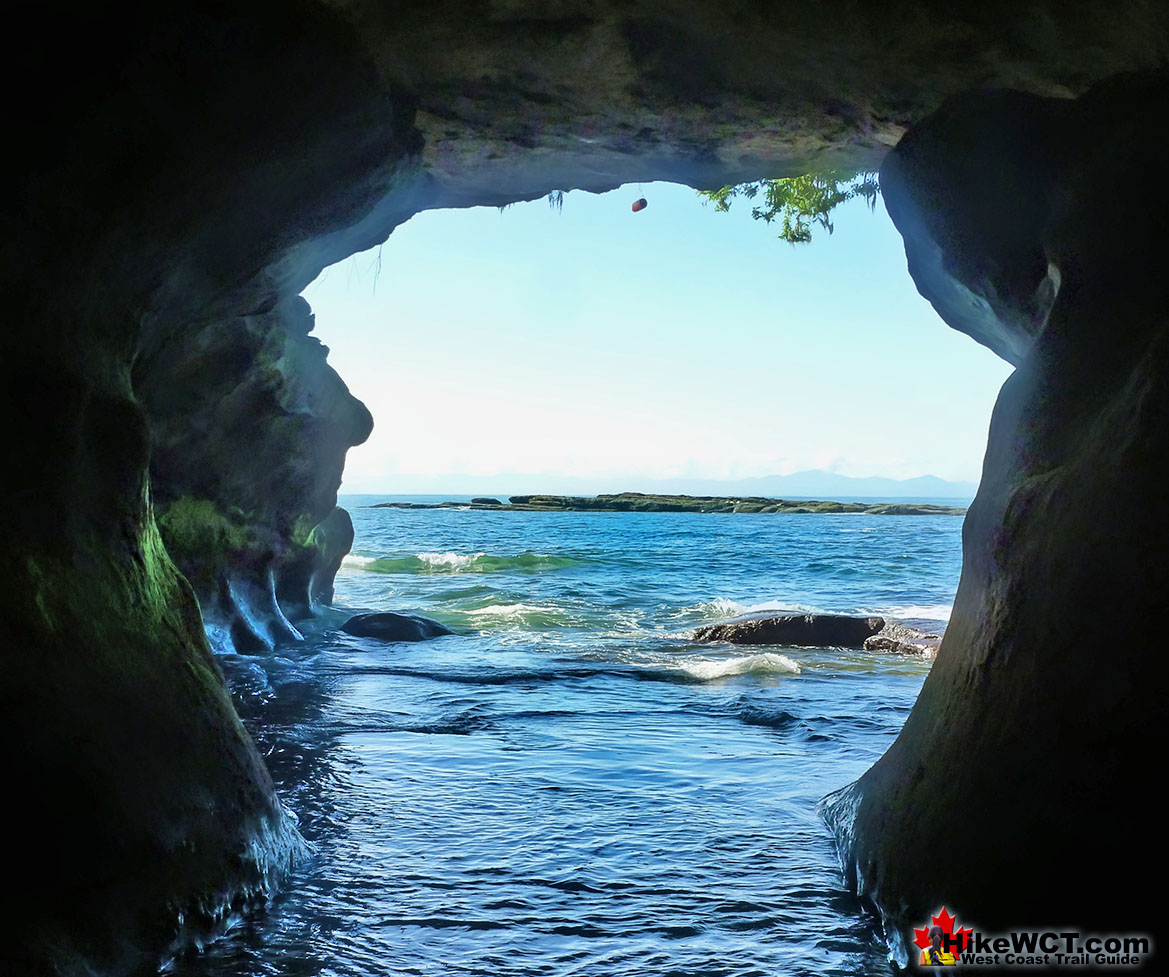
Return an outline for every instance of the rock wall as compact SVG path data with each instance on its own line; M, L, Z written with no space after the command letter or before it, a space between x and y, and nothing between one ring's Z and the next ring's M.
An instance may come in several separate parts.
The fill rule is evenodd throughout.
M1149 761L1166 747L1165 662L1159 629L1169 604L1159 569L1169 557L1169 524L1164 509L1163 459L1169 456L1169 298L1163 269L1168 206L1156 187L1169 162L1169 148L1156 134L1169 120L1169 76L1156 74L1118 79L1073 102L988 93L955 99L909 134L881 169L891 213L903 235L918 286L951 324L1016 351L1020 364L996 403L980 489L965 523L963 572L951 623L916 706L893 748L856 784L832 800L827 813L842 839L846 871L907 936L943 903L986 932L1057 923L1106 931L1157 933L1159 914L1130 896L1134 870L1160 878L1166 861L1158 846L1144 844L1158 817L1148 797ZM1060 287L1037 317L1035 297L1053 280Z
M313 601L332 594L332 578L353 539L345 512L337 509L330 526L316 527L333 512L347 448L367 439L373 420L325 361L327 350L309 334L314 322L305 300L293 296L266 313L213 321L175 335L151 336L135 360L132 384L149 420L151 445L150 476L156 514L164 544L196 591L206 623L222 642L245 652L271 648L278 640L300 638L290 619L309 615Z
M30 8L0 69L14 98L6 128L12 191L0 215L6 321L0 336L7 522L0 536L3 758L18 825L1 908L0 963L15 973L125 973L150 967L186 927L212 926L231 907L265 897L299 846L210 656L203 621L250 649L293 634L292 618L323 597L353 529L332 507L345 450L368 434L369 418L325 363L297 294L325 266L379 241L422 207L506 202L562 189L668 177L709 186L825 165L876 166L889 147L953 93L986 85L1066 98L1123 69L1149 68L1169 51L1165 9L1156 4L919 2L777 5L767 2L384 3L376 0L292 1L275 13L245 2L78 9ZM1033 802L1055 776L1021 784L1021 769L1068 747L1084 757L1083 783L1117 788L1138 773L1128 737L1156 733L1155 662L1142 655L1158 596L1145 567L1164 554L1164 522L1148 504L1162 443L1157 240L1131 182L1133 170L1115 166L1156 141L1155 106L1084 102L1079 137L1024 99L1020 112L1059 133L1058 180L1034 172L1049 137L1029 136L1033 154L989 140L986 172L1011 159L1001 187L1023 205L986 230L960 212L948 239L935 219L967 194L967 184L925 164L903 181L925 234L906 225L917 277L948 319L1022 364L997 410L985 488L968 524L969 559L948 643L902 741L860 786L857 858L886 908L964 897L981 910L994 881L976 860L962 877L910 873L906 863L958 807L973 811L966 838L991 827L993 775L964 767L950 779L956 799L898 827L887 814L909 811L923 742L947 732L942 759L964 745L1018 752L1010 787ZM1117 796L1097 803L1066 782L1051 815L1031 807L1008 852L1042 828L1078 841L1094 815L1119 817ZM936 137L934 158L952 161L969 136L958 123ZM1119 628L1082 620L1092 605L1136 609ZM1087 725L1073 723L1071 701L1099 692ZM1101 667L1094 657L1118 635L1130 646ZM1023 887L1005 908L1028 909L1038 889ZM897 159L932 144L925 126ZM1087 217L1102 200L1116 233ZM978 735L980 714L995 717L994 735ZM1029 209L1039 186L1047 208Z
M345 449L368 433L369 417L324 364L324 352L307 333L307 309L279 296L287 275L301 288L321 266L373 241L350 230L414 168L418 146L408 103L375 74L346 27L314 4L293 4L269 20L244 7L178 4L161 9L86 10L64 25L53 11L32 12L4 66L7 90L25 92L12 114L8 157L17 187L3 209L5 324L0 334L0 387L12 432L3 442L7 520L0 544L1 751L12 818L0 908L0 970L6 973L121 974L151 970L173 945L214 927L243 905L264 901L303 845L274 793L270 777L236 714L210 650L193 584L207 597L208 620L243 633L232 613L214 602L222 585L247 592L233 607L262 603L274 586L302 602L328 590L327 569L345 539L344 520L331 514ZM267 638L274 615L254 614L257 634Z

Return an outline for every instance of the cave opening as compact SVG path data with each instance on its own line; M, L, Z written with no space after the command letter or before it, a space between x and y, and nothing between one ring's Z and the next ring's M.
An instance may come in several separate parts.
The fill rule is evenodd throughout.
M885 613L918 628L944 627L960 566L960 518L950 515L509 512L486 507L388 508L551 491L572 495L624 490L760 496L785 493L735 485L775 460L743 457L737 470L700 467L744 447L794 439L800 426L813 428L815 451L852 417L881 451L966 427L977 459L994 391L1009 367L979 348L986 370L970 369L971 340L941 329L905 272L901 239L862 205L837 214L837 232L799 250L777 241L744 210L716 215L686 186L643 187L652 209L631 215L632 186L596 197L570 192L557 213L542 199L507 209L423 214L397 229L385 245L335 266L305 292L331 363L374 416L374 436L355 452L375 452L338 499L352 516L356 536L337 577L334 605L295 623L307 640L272 657L225 653L224 666L241 711L318 859L294 875L276 912L184 964L183 974L248 974L253 954L328 960L334 968L392 956L405 969L458 959L471 968L500 968L513 947L524 947L515 973L580 964L598 972L671 966L709 973L723 965L722 939L752 965L788 973L830 937L827 973L886 973L880 930L843 889L832 838L815 810L821 796L855 779L895 738L929 666L913 654L692 642L694 630L749 613ZM415 646L338 633L347 618L361 611L422 615L456 632ZM561 440L573 456L522 454ZM419 468L377 469L391 450ZM909 420L935 422L933 435L895 428ZM899 501L966 504L940 492ZM558 391L579 396L579 411L556 403ZM710 457L681 455L692 444L715 447ZM678 468L631 467L645 458ZM643 411L661 426L638 430ZM446 480L421 481L426 466Z
M385 243L328 269L303 292L315 315L313 335L330 349L329 362L376 419L371 437L347 453L344 493L466 494L674 491L690 494L765 495L783 486L771 476L826 468L839 475L906 479L930 475L962 485L908 486L797 481L789 494L949 495L970 501L977 483L990 407L1011 366L960 334L944 329L905 271L904 246L881 206L871 215L861 199L835 210L836 234L821 229L810 245L783 244L776 226L751 221L749 200L720 214L691 188L673 184L630 185L601 194L570 192L558 211L540 199L503 208L425 211L397 229ZM644 191L654 203L645 213L631 213L629 203Z

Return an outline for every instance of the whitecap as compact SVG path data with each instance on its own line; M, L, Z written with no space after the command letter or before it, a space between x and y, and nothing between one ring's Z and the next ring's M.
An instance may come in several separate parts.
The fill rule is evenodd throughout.
M750 674L800 674L801 669L798 663L786 656L774 653L763 653L719 660L695 659L680 663L676 668L701 681L707 681Z
M476 560L485 555L481 552L470 554L458 554L454 552L439 553L435 552L424 552L417 555L418 560L430 567L448 567L454 569L461 569L469 566Z
M552 609L537 605L521 603L511 604L494 604L479 608L469 609L462 612L472 617L519 618L529 614L538 613L546 613Z
M949 604L936 604L934 605L906 605L890 607L879 612L883 615L894 619L911 620L916 620L950 621L953 606Z
M729 598L717 597L712 600L700 603L683 609L682 616L698 615L704 618L721 619L730 616L737 616L747 612L747 606Z
M773 611L779 613L802 614L817 613L824 613L823 609L816 606L786 601L772 600L747 607L742 613L751 614L768 611Z

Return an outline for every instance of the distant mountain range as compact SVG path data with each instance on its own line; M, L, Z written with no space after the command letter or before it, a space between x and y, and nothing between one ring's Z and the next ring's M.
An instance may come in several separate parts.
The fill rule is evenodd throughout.
M728 496L760 496L780 498L960 499L970 501L977 491L977 483L949 481L930 475L901 480L881 477L851 477L824 471L806 471L790 474L741 479L644 478L616 476L586 477L507 473L487 476L453 474L440 476L406 475L384 476L376 479L346 478L342 493L380 493L410 495L484 495L499 496L538 493L582 496L623 492Z
M977 482L953 482L929 475L902 480L880 477L852 477L816 470L796 473L730 481L704 482L698 483L719 488L719 492L734 487L734 494L770 496L814 496L818 495L868 497L920 497L973 498L977 490Z

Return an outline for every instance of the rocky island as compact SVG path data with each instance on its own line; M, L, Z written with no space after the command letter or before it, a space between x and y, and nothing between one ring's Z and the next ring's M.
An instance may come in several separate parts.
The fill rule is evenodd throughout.
M628 492L584 497L545 495L518 495L509 497L509 505L494 499L476 498L470 503L451 501L435 503L387 502L372 505L367 508L427 509L462 508L515 511L579 511L744 513L780 513L793 514L826 513L881 515L941 515L960 516L965 514L966 508L931 504L789 500L760 497L725 497L648 494Z

